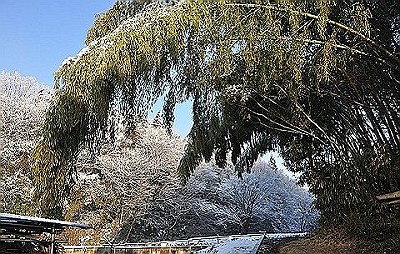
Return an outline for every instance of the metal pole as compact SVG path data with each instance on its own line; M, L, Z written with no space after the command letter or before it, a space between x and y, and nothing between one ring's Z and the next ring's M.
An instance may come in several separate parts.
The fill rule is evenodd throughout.
M51 235L51 247L50 254L54 254L54 250L55 236L55 230L53 225Z

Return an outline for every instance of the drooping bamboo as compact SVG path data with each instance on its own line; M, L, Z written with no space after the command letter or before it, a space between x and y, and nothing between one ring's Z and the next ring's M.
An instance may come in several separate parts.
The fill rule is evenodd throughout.
M153 4L138 8L134 3L119 1L110 11L99 17L88 35L88 46L75 57L65 61L56 73L55 80L58 91L55 103L49 112L41 143L36 151L34 169L39 196L48 192L53 194L42 199L43 207L52 200L54 206L69 188L61 188L61 194L54 190L55 186L67 186L67 178L58 176L73 172L73 161L82 146L92 146L100 141L99 135L112 128L113 122L108 120L116 107L133 128L136 120L147 116L149 110L165 93L162 120L167 126L171 126L175 104L187 100L193 100L193 126L188 137L189 145L178 169L185 181L202 160L210 160L214 155L222 166L230 153L239 173L249 169L258 155L270 150L279 150L294 170L317 177L319 182L330 186L329 190L321 190L324 186L314 185L315 193L321 191L322 204L329 204L336 183L326 182L325 175L334 173L337 184L342 184L346 176L350 180L344 185L351 196L353 192L364 199L363 191L370 193L378 191L364 187L360 163L362 157L385 156L389 162L381 167L393 167L397 173L400 169L395 159L399 149L394 136L399 114L399 91L398 86L399 66L398 57L387 48L392 44L380 44L364 33L351 26L349 12L334 12L334 1L272 1L259 4L249 3L239 4L235 1L183 1L168 5ZM381 103L378 110L372 104L374 96L376 100L394 100L393 104ZM390 147L391 153L383 153L378 149L381 145ZM387 112L383 118L375 116L383 111ZM335 16L344 15L345 24ZM49 179L55 183L41 184ZM386 121L387 132L381 122ZM361 186L353 191L353 186ZM348 135L342 133L348 130Z

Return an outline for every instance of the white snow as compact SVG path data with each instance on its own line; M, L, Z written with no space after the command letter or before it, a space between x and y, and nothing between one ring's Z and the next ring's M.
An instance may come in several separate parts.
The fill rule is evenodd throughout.
M308 233L306 232L302 232L304 233L278 233L264 234L265 238L272 239L291 238L289 237L305 237Z
M203 241L198 241L203 245L210 245L204 249L194 252L198 254L253 254L257 253L257 251L264 237L270 239L277 239L293 237L303 237L307 235L307 233L273 233L269 234L262 234L240 235L236 235L224 237L198 238Z
M254 235L232 236L219 238L213 239L209 239L211 240L205 243L211 244L211 246L201 250L194 252L197 254L212 254L210 253L217 254L255 254L257 251L265 235L259 234L261 235Z

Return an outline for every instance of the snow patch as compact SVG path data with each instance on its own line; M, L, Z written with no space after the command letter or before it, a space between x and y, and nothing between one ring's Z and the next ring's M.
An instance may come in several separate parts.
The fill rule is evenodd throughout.
M197 254L212 254L210 253L217 254L256 254L257 251L265 235L245 235L243 236L232 236L221 238L217 238L217 242L211 242L212 245L204 249L194 252Z

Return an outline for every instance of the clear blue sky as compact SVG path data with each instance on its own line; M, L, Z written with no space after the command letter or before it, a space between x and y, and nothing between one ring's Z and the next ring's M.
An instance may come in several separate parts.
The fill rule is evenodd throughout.
M24 76L33 76L41 83L51 86L53 86L53 74L65 58L76 55L84 46L87 31L92 25L96 14L104 11L110 8L116 0L4 0L0 0L0 71L12 72L17 71ZM187 103L178 107L175 113L176 117L174 128L181 136L186 136L192 124L190 109L191 103Z
M92 25L96 14L104 11L111 7L115 0L4 0L0 0L0 71L12 72L16 71L25 76L34 76L42 83L52 86L53 82L53 74L65 58L75 55L84 47L84 42L88 28Z

